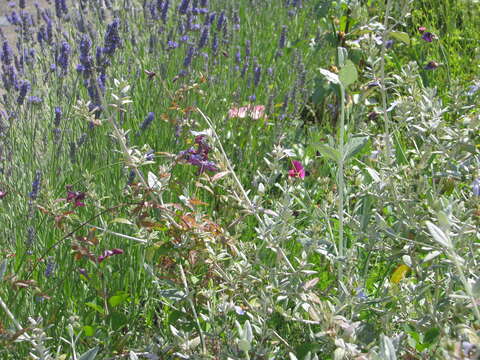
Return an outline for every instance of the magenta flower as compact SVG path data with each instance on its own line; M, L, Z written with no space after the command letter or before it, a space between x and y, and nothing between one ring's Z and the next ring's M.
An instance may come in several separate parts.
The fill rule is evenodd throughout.
M66 188L67 192L67 196L66 201L68 202L72 202L74 205L74 207L81 207L85 206L84 202L83 201L87 195L83 192L75 191L71 190L74 188L73 187L72 185L67 185Z
M1 190L0 191L0 199L2 199L7 195L7 191Z
M292 162L293 167L288 173L290 177L301 178L301 179L305 178L306 174L305 170L300 161L294 160Z
M99 264L109 257L115 255L123 254L124 252L122 249L116 248L115 249L103 251L105 252L97 258L97 260Z

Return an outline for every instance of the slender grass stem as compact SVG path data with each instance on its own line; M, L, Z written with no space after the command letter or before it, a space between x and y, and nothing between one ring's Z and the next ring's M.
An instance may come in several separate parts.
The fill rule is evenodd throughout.
M388 38L389 32L388 26L392 0L387 0L383 26L384 26L382 37L382 42L380 60L380 87L382 106L382 111L384 123L384 133L386 149L386 160L388 165L391 160L391 153L390 130L390 123L389 116L387 110L387 93L385 81L385 66L386 46L386 42Z

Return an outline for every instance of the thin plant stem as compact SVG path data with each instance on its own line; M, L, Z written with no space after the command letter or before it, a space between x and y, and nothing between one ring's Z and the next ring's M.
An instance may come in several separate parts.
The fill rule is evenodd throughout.
M344 160L344 155L345 109L345 91L344 86L340 83L340 118L338 136L338 144L340 156L338 162L337 176L338 186L338 213L339 227L338 238L339 236L338 245L338 253L341 260L339 263L338 272L338 279L340 282L343 278L343 272L345 251L344 236Z
M193 315L195 319L196 325L199 332L200 342L201 342L203 354L207 353L206 345L202 328L201 327L195 306L190 295L190 291L189 290L187 281L183 267L180 263L179 266L182 281L184 286L184 290Z
M385 63L386 47L386 43L389 33L388 23L389 21L391 5L391 0L387 0L384 21L383 25L384 27L382 37L382 42L380 60L380 88L382 103L382 109L384 124L384 134L386 145L386 159L388 165L390 163L391 155L390 130L390 123L389 116L387 110L387 92L385 82Z

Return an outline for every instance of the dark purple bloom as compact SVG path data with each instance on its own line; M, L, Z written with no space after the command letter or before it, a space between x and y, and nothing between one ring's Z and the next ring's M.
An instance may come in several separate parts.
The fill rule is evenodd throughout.
M22 9L24 9L26 5L25 0L19 0L19 7Z
M60 123L62 115L62 108L60 107L55 107L54 111L55 115L54 120L54 126L57 127L61 124Z
M436 36L433 33L429 32L424 32L422 35L422 39L427 42L432 42L435 38L436 40Z
M250 103L251 101L252 103L256 101L256 95L254 94L250 96L249 97L248 99Z
M117 48L119 47L120 43L120 39L118 30L119 24L119 19L115 19L112 23L107 26L104 43L104 53L108 55L112 56Z
M245 49L245 55L246 57L250 57L251 53L251 42L250 40L246 40Z
M60 66L62 70L62 74L67 74L68 71L69 59L71 51L70 45L65 41L62 41L59 53L58 59L58 63Z
M105 71L102 71L98 77L97 80L98 87L102 93L103 94L105 94L106 88L106 75Z
M83 207L85 206L84 202L83 202L86 196L86 192L73 191L73 186L71 185L67 185L66 188L67 192L67 196L65 200L70 203L73 203L74 207Z
M157 0L156 3L156 7L158 11L161 11L163 8L163 0Z
M182 42L187 42L189 40L189 36L187 35L185 35L181 37L180 40Z
M153 121L155 116L154 112L149 112L145 119L144 120L140 125L140 127L141 131L145 131L150 125Z
M195 47L191 46L188 50L185 58L183 64L184 67L187 68L190 66L193 56L195 52Z
M220 15L217 21L217 31L221 31L222 27L225 22L225 13L223 10L220 14Z
M50 277L52 276L54 271L56 267L56 265L54 261L53 262L53 257L48 257L46 265L45 273L45 277L49 278Z
M10 90L12 88L19 89L20 84L17 80L17 76L15 71L15 67L12 65L7 65L9 66L5 66L3 70L2 77L3 84L6 90Z
M30 90L30 82L26 80L24 80L23 82L22 80L20 87L20 91L19 95L17 99L17 103L20 105L24 104L24 100L28 91Z
M167 17L169 8L169 0L166 0L164 4L163 5L161 12L161 18L164 23L167 21Z
M209 0L200 0L200 6L204 8L207 8L209 6L208 1Z
M1 56L1 62L5 65L11 65L13 57L13 53L12 49L9 44L7 40L4 40L3 42Z
M260 81L261 75L261 67L257 65L254 69L254 85L257 86L258 86Z
M89 76L93 68L93 60L89 53L91 48L92 43L89 37L85 34L84 34L80 42L80 63L78 67L77 65L77 70L84 73L85 77Z
M38 170L37 170L35 175L34 180L32 183L32 189L30 193L29 192L29 196L31 200L35 200L38 196L38 194L40 189L41 179L41 172Z
M213 54L216 54L218 50L218 37L216 32L213 36L212 43L212 50Z
M385 48L388 49L392 48L394 43L394 41L392 40L387 40L385 43Z
M68 13L68 9L66 5L66 0L55 0L55 5L56 15L58 18L62 18L62 16L67 14Z
M178 12L181 14L186 14L188 9L190 0L182 0L182 1L178 9Z
M424 68L426 70L436 70L434 69L438 68L439 64L434 61L431 61L427 63Z
M209 26L205 26L200 37L198 47L199 49L203 48L206 44L208 40L209 34Z
M280 35L279 44L279 48L282 49L285 47L286 43L287 26L286 28L285 24L283 27L282 25L282 30Z
M214 21L216 16L216 12L211 12L213 13L210 13L208 17L207 17L204 25L211 25Z

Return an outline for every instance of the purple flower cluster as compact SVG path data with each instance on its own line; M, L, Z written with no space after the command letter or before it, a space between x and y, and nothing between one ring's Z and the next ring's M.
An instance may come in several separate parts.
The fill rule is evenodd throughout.
M208 155L211 149L207 141L207 137L204 135L198 135L195 139L195 143L197 146L197 148L192 147L187 150L180 152L179 158L185 160L186 162L199 168L199 175L205 171L218 172L219 169L214 162L208 159Z

